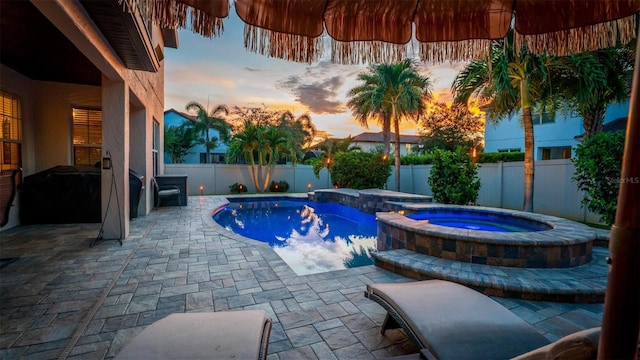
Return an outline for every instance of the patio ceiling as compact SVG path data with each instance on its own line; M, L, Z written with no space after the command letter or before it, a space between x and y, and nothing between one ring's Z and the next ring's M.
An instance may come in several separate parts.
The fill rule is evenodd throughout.
M29 1L1 1L0 6L0 62L5 65L34 80L51 81L101 86L101 71ZM116 1L89 1L84 0L80 2L128 69L150 71L158 71L159 61L150 44L149 37L139 15L122 11L122 6Z
M0 62L10 68L34 80L51 81L100 86L101 82L101 72L45 17L29 1L1 1L0 6Z

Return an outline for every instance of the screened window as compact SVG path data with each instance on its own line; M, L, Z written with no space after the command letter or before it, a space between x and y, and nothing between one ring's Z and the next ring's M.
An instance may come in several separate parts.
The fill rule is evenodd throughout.
M20 100L17 96L1 91L0 92L0 118L2 122L0 129L0 145L1 149L0 156L0 169L1 175L8 175L12 171L21 167L22 128L22 116Z
M102 110L73 108L73 134L74 156L74 166L93 166L101 160L102 134Z

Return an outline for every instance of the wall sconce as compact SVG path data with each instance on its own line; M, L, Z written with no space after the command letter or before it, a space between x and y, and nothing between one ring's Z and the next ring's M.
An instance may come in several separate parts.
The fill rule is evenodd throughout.
M200 185L199 188L201 195L203 195L204 186L202 185Z
M311 191L312 185L309 183L307 186L309 193Z
M109 151L107 151L105 156L102 159L102 169L103 169L107 170L112 168L111 155Z

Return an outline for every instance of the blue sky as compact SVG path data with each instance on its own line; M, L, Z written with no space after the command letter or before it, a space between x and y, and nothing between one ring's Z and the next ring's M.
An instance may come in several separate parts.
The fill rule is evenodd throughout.
M369 130L359 125L353 118L351 112L346 106L346 93L357 84L356 75L366 70L366 65L352 66L332 64L327 59L311 64L301 64L271 58L250 52L244 48L243 41L244 24L235 13L235 9L231 7L229 17L224 20L224 31L222 36L208 39L187 30L179 31L179 49L167 48L165 52L165 109L173 108L179 111L185 111L185 106L190 100L212 107L222 104L229 106L256 107L263 105L275 110L286 109L294 112L296 116L308 112L317 128L327 137L345 137L367 131L380 131L379 127L373 123L369 124ZM450 102L449 88L454 77L464 64L460 63L435 65L422 63L420 71L431 79L435 100L442 102ZM416 124L406 123L402 129L402 134L416 134Z

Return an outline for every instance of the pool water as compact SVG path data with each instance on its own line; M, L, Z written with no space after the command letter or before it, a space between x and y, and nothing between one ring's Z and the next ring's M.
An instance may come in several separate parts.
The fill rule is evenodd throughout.
M550 228L542 223L533 222L507 215L486 213L462 212L423 212L409 215L406 217L416 220L427 220L430 224L458 228L472 230L477 230L499 232L527 232L547 230Z
M353 208L335 203L316 203L305 199L275 198L257 200L253 199L234 199L230 204L214 214L213 219L228 230L248 238L268 243L274 250L297 274L302 275L318 273L373 264L371 253L376 250L377 224L374 215L365 214Z

